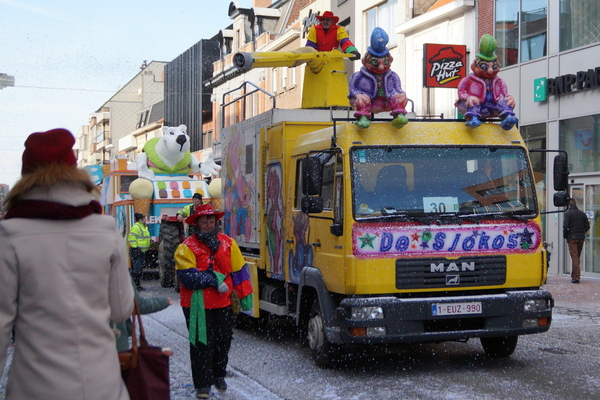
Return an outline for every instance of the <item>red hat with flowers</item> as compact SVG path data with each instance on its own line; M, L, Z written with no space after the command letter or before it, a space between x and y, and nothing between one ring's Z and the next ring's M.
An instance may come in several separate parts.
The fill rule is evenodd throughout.
M326 11L321 15L317 15L316 18L320 21L322 21L323 18L328 18L332 19L334 24L337 24L338 20L339 22L339 17L335 16L331 11Z
M76 167L77 163L77 159L73 150L73 146L75 143L75 138L68 130L62 129L55 129L44 132L39 132L31 134L25 141L25 149L22 156L22 175L28 174L36 171L39 167L57 163L61 163L67 165Z
M216 216L217 221L221 219L224 216L225 212L216 212L211 204L203 204L195 208L194 213L186 218L185 221L188 225L192 225L196 223L197 218L204 215L208 216L212 215Z

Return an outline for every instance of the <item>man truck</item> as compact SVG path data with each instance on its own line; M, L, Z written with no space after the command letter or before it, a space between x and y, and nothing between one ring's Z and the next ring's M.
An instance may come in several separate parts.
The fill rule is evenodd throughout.
M347 98L332 100L332 92L344 92L330 82L332 75L343 70L343 58L328 56L333 53L248 53L235 55L239 67L291 66L307 62L302 110L274 109L222 129L221 156L225 233L237 240L250 267L256 296L254 308L243 318L257 318L266 313L290 319L299 327L318 367L331 367L345 344L372 345L393 343L463 341L478 337L486 354L493 356L511 356L520 335L546 332L551 325L553 297L543 288L547 272L547 254L543 246L536 182L525 143L516 127L506 132L496 123L490 121L475 129L466 127L464 121L412 119L402 130L392 127L388 120L374 120L368 129L361 129L349 117ZM558 155L555 190L565 190L566 159ZM317 73L310 63L320 61Z

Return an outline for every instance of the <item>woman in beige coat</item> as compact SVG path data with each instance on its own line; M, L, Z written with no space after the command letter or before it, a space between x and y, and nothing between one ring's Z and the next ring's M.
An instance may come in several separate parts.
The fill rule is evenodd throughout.
M4 367L12 329L15 328L15 346L6 389L6 399L83 400L125 400L129 397L121 377L114 335L109 322L119 322L129 318L133 308L133 288L130 281L125 243L117 229L114 218L101 215L101 206L91 198L95 188L86 171L76 169L76 160L72 150L74 139L69 131L57 129L30 135L24 146L22 177L8 195L6 217L0 224L0 370Z

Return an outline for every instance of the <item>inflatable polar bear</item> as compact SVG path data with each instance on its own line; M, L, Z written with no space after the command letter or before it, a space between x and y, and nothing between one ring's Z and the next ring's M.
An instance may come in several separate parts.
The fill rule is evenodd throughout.
M214 162L212 151L207 160L201 163L190 151L190 139L186 132L187 128L184 124L177 127L163 127L163 137L149 140L144 146L136 161L138 176L149 180L153 180L156 174L181 175L186 175L199 172L205 175L212 174L218 174L221 167Z

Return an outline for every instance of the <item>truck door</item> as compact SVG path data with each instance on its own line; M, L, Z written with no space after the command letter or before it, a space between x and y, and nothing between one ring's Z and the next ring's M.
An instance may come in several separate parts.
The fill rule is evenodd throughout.
M304 214L304 218L308 218L308 224L305 248L305 264L313 266L320 270L330 291L344 292L345 280L345 270L342 266L344 253L343 244L343 195L344 191L343 166L341 152L324 152L311 155L317 157L321 160L321 196L323 211L317 214ZM297 192L301 193L300 187Z

